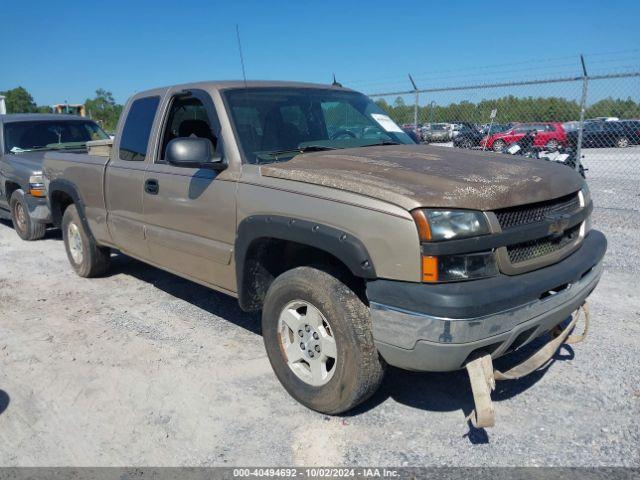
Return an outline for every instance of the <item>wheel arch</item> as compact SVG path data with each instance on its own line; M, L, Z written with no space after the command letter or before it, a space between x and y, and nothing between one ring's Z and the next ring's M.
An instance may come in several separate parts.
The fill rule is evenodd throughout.
M254 311L260 309L270 283L281 273L299 266L320 264L329 266L345 279L356 292L364 287L364 280L376 278L375 266L365 246L359 239L348 233L339 229L314 222L289 217L258 215L248 217L241 222L238 228L235 249L235 262L238 297L241 308L246 311Z
M19 183L13 180L7 179L5 182L4 187L5 195L7 204L9 204L11 197L15 191L22 188Z
M76 186L71 182L65 179L55 179L50 182L48 188L48 201L51 212L52 223L57 227L62 227L62 219L64 212L69 205L75 205L86 232L95 240L92 233L87 220L84 203Z

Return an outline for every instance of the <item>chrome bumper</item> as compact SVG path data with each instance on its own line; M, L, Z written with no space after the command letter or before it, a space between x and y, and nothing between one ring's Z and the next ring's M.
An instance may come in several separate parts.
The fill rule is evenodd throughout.
M413 312L374 302L370 303L374 337L378 349L385 360L392 365L411 370L440 371L455 370L463 367L470 354L482 349L487 350L493 357L497 357L538 337L564 320L581 305L598 283L603 270L601 261L580 278L557 292L551 291L545 297L510 309L484 316L458 319L443 318L422 313Z

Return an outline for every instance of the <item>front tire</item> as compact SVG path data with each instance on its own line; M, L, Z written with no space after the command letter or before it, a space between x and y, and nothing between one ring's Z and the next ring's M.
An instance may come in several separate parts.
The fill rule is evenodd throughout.
M19 237L26 241L32 241L40 239L44 237L46 229L46 224L35 222L31 218L28 211L23 190L19 189L14 191L10 199L10 212L14 228Z
M505 148L506 144L503 140L497 140L493 143L492 148L495 152L500 152Z
M71 265L79 276L87 278L98 276L102 274L107 270L110 259L110 249L98 246L95 241L87 232L81 220L75 205L69 205L64 212L62 220L62 232L67 256Z
M557 150L559 146L559 142L557 140L553 139L552 139L548 141L545 147L548 151L552 151L553 152Z
M374 343L369 309L353 291L336 277L324 271L309 267L299 267L284 273L275 279L268 290L263 307L262 328L266 351L273 369L281 383L291 396L307 407L326 414L338 414L349 410L369 398L378 388L384 375L384 361L380 358Z

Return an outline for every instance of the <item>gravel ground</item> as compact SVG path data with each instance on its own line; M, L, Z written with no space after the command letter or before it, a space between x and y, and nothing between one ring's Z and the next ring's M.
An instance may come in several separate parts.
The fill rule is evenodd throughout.
M470 430L463 419L473 406L465 373L419 374L391 369L376 397L348 416L328 417L305 409L286 394L272 373L260 337L258 316L241 313L235 300L120 255L106 278L88 280L77 277L68 265L59 232L51 230L45 240L29 243L20 241L8 222L0 223L0 466L256 465L533 466L590 466L609 465L640 466L640 372L638 367L640 303L638 295L640 200L637 178L618 178L608 166L600 169L596 151L588 154L593 196L599 206L594 213L594 225L607 233L610 243L603 280L591 298L593 324L587 343L563 348L550 368L519 381L499 382L496 394L497 426L489 430Z

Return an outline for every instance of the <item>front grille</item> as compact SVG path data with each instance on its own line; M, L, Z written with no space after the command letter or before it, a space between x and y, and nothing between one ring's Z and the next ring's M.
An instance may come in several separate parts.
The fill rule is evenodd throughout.
M510 262L513 264L517 264L548 255L560 250L576 240L578 238L581 224L579 224L567 230L560 238L548 237L507 246L507 250Z
M502 230L520 226L527 225L544 221L546 216L550 214L563 213L573 213L580 209L580 202L577 192L554 200L499 210L495 212L499 223Z

